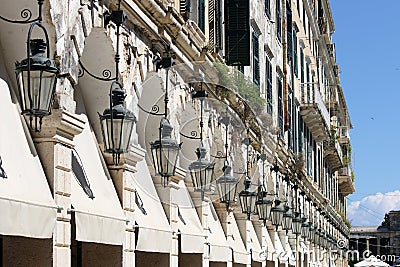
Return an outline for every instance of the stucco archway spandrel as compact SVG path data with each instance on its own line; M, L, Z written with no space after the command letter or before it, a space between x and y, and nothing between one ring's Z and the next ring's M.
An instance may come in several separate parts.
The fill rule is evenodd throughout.
M90 35L86 38L84 51L80 60L86 69L96 76L103 77L103 72L110 70L109 77L115 77L115 63L114 61L115 53L112 41L104 28L93 28ZM93 78L88 73L84 73L82 77L80 77L78 82L81 93L88 118L92 125L98 141L102 140L101 131L98 117L98 113L102 113L105 108L109 107L109 92L112 81L101 81Z

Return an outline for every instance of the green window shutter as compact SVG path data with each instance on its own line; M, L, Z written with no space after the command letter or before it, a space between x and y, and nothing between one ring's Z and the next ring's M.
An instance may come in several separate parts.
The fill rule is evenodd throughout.
M226 52L226 61L227 65L237 65L250 66L250 37L249 0L225 0L225 34L226 46L225 44Z

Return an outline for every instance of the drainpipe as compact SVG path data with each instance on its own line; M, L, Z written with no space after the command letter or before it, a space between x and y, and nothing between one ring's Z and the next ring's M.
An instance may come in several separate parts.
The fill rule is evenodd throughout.
M277 0L283 2L282 5L282 20L283 22L282 29L283 55L283 77L284 99L284 131L288 130L290 125L288 111L288 91L287 70L287 25L286 4L286 0Z

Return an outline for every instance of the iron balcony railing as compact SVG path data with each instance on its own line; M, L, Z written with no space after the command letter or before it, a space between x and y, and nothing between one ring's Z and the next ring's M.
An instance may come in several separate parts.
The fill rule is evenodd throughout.
M330 129L330 117L329 113L322 96L318 89L317 90L313 84L303 84L302 87L302 94L301 101L302 99L302 104L309 105L316 105L318 108L329 131Z

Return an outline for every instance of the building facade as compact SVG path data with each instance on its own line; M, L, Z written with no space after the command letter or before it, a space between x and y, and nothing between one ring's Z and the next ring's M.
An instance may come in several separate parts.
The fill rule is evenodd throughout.
M349 233L346 196L354 192L350 140L351 123L340 81L340 69L335 60L335 46L332 40L334 25L328 0L267 0L263 1L225 0L151 0L95 1L19 0L12 4L3 0L0 17L24 21L16 24L0 19L0 110L5 123L0 129L0 259L2 266L305 266L347 266L346 252ZM19 90L26 79L15 80L15 62L27 57L27 61L17 62L17 74L23 64L30 66L30 72L37 62L27 49L27 37L42 39L41 26L46 29L48 40L46 48L40 41L28 42L43 57L45 50L58 69L51 114L39 115L24 107L24 101L44 101L36 90L25 94ZM263 193L275 210L283 208L287 217L300 219L301 231L283 228L282 223L276 224L273 216L260 220L261 212L243 213L236 194L228 205L221 196L217 177L229 175L237 178L237 192ZM122 103L135 118L132 134L124 133L119 137L129 138L129 149L119 157L106 152L110 142L114 145L118 137L109 138L98 118L114 112L110 107ZM170 137L181 144L174 174L168 180L159 176L158 162L153 161L151 152L158 138ZM200 193L191 177L191 162L195 161L198 144L207 151L205 157L214 164L214 174L210 192ZM207 100L197 102L192 93L204 90L209 94ZM113 80L124 86L123 93L110 86ZM122 102L112 102L114 94L126 95ZM43 66L51 67L51 61L45 61ZM30 84L33 89L46 85ZM172 57L175 65L166 66ZM229 123L224 123L223 117L230 117ZM172 130L165 125L167 118ZM35 28L28 28L32 20Z
M400 237L399 233L400 229L399 225L400 215L400 211L391 211L385 215L383 223L379 226L355 226L350 228L350 239L349 248L351 252L350 262L356 263L364 257L368 257L372 255L392 265L399 263L400 247L399 248L400 241Z

